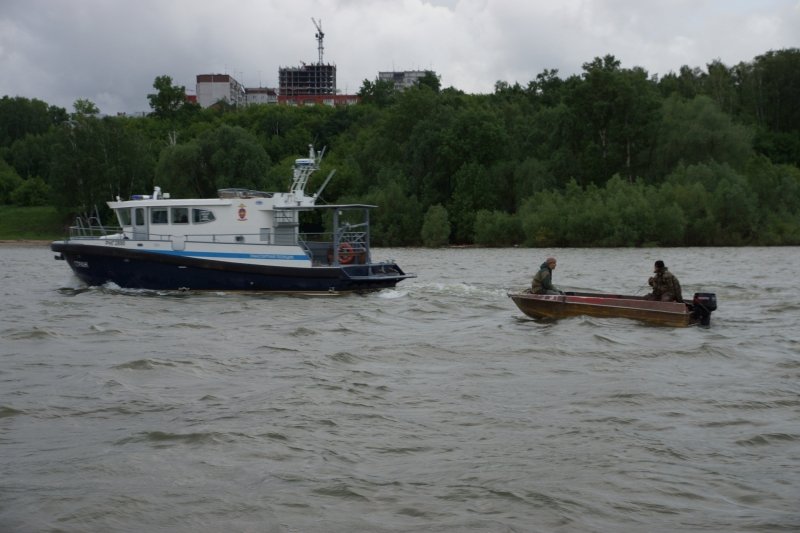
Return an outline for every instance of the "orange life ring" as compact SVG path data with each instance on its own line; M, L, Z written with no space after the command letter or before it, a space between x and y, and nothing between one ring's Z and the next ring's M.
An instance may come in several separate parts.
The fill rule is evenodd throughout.
M351 244L347 242L342 242L339 246L339 264L348 264L352 262L355 257L355 253L353 248Z

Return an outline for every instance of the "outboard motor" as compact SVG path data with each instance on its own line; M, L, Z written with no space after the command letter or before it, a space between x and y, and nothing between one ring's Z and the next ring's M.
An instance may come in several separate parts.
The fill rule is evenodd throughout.
M710 326L710 314L717 309L717 301L715 293L695 293L692 302L692 318L698 322L701 326Z

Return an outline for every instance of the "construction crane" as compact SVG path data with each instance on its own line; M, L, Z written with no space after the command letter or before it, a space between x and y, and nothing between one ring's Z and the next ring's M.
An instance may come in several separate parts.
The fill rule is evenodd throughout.
M323 65L323 42L324 34L321 28L321 21L322 20L318 21L312 17L311 19L315 26L316 26L317 32L315 36L318 42L319 65Z

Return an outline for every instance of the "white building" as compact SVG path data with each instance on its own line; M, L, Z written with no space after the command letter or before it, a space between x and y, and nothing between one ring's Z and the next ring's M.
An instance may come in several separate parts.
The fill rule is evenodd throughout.
M264 88L261 87L257 88L245 88L246 98L246 105L261 104L278 104L278 95L276 89L272 88Z
M197 98L197 103L203 108L210 107L218 102L223 101L235 106L241 106L246 105L247 101L245 89L240 83L231 76L226 74L202 74L197 76L196 92Z
M425 77L428 72L435 74L431 71L418 71L397 71L379 72L378 79L381 81L387 81L393 83L395 90L400 91L413 86L418 83L421 78Z

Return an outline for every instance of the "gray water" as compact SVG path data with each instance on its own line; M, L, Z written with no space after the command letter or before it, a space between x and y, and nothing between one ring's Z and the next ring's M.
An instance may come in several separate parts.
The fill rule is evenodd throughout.
M83 287L46 247L0 247L0 532L304 532L797 531L800 527L800 292L797 282L800 248L586 249L381 249L374 255L393 259L419 277L379 293L334 297L300 297L215 293L162 293ZM621 319L572 318L555 322L533 322L517 310L505 291L526 286L540 263L551 253L559 258L554 282L564 288L641 294L655 259L663 259L681 281L687 298L695 291L716 292L720 303L710 328L663 328Z

